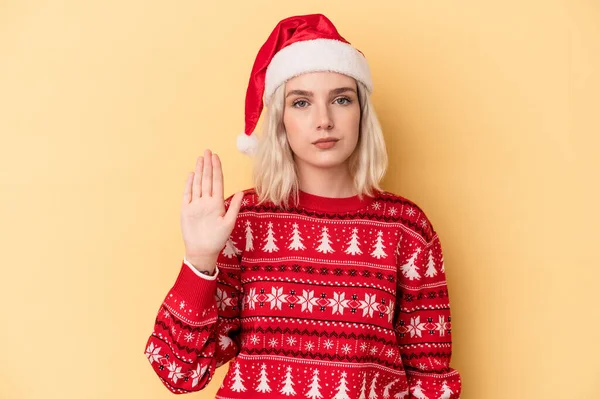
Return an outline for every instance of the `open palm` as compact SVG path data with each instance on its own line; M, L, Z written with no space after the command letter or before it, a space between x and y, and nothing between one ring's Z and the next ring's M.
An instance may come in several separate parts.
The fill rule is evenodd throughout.
M204 156L198 157L194 171L189 174L184 191L181 215L181 227L185 247L186 257L196 265L193 260L204 263L203 267L213 269L219 253L225 245L234 227L243 196L243 192L237 192L232 198L228 210L225 209L223 191L223 175L220 160L216 154L212 154L210 150L205 150Z

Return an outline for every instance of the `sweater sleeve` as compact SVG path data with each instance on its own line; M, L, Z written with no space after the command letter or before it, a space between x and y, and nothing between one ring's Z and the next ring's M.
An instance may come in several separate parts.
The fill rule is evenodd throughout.
M403 233L398 252L398 285L395 326L402 359L409 385L409 398L430 398L459 399L461 391L461 381L459 372L450 367L452 350L450 305L441 245L438 237L426 216L421 212L412 228Z
M195 272L185 257L174 285L168 292L161 305L155 320L153 331L147 342L145 353L152 367L164 385L174 393L181 394L203 389L212 379L215 369L231 360L239 352L240 313L241 299L243 294L240 279L241 252L229 241L219 256L217 262L217 270L213 276L206 276Z

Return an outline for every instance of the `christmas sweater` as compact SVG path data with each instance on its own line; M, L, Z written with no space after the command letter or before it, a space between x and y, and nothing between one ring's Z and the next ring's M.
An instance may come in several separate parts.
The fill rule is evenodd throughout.
M206 276L196 271L184 257L177 279L161 304L145 353L152 367L164 385L175 394L201 390L210 382L217 367L228 363L228 370L215 398L224 399L261 398L358 399L458 399L461 391L461 380L458 371L451 368L451 319L443 256L439 239L426 215L416 204L403 197L384 191L369 197L328 198L300 192L299 205L284 209L268 202L258 205L256 191L247 189L231 236L219 256L215 276Z

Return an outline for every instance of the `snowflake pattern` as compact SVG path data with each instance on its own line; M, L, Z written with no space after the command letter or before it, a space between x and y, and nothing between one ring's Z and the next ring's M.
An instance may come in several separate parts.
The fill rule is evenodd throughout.
M232 305L232 298L228 297L228 295L226 291L218 287L217 288L216 293L216 297L217 307L222 310L225 310L227 307Z
M283 287L272 287L272 289L271 293L267 295L267 302L269 302L271 306L270 309L272 309L276 308L280 310L282 310L282 304L287 302L287 295L283 294Z
M344 292L340 293L334 292L334 297L329 299L329 305L330 307L331 305L333 314L339 313L339 314L343 315L344 308L348 308L348 303L350 300L345 299L345 294Z
M318 306L318 302L317 304L318 298L314 298L314 290L306 291L308 290L303 290L303 293L301 297L298 297L298 303L301 304L301 311L305 311L312 312L313 308L313 306Z
M420 323L420 316L415 316L417 317L411 317L410 324L408 327L408 330L410 333L411 338L417 335L418 337L422 337L422 336L421 332L425 330L426 330L425 323Z
M145 353L148 359L151 364L155 361L159 362L162 357L163 359L163 357L159 352L161 348L158 346L155 347L153 343L150 343Z
M333 347L333 341L329 339L327 341L326 339L323 345L325 348L329 350L330 349Z
M185 373L181 372L182 367L181 366L177 367L177 365L175 361L174 361L168 365L169 375L168 373L168 378L172 379L174 383L177 383L178 379L183 378L185 374Z
M186 342L191 342L194 338L194 334L190 332L186 333L184 338Z
M363 309L363 317L367 315L368 313L371 318L373 316L373 312L377 309L378 304L376 300L376 294L370 295L367 293L365 293L365 300L361 300L360 303L359 309Z
M192 387L193 387L197 386L200 379L205 373L208 367L206 366L201 367L199 363L196 368L196 369L191 371L190 376L192 379Z
M350 353L351 349L351 345L350 344L346 344L342 346L341 350L345 355L349 355L347 354Z

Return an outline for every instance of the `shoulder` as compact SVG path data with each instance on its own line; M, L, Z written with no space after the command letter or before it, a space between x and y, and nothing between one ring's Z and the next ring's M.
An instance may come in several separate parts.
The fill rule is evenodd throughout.
M379 191L375 198L375 203L379 202L379 207L384 217L388 220L396 223L400 223L407 228L417 233L426 241L430 241L435 234L434 229L430 220L423 209L415 202L402 195L388 191Z

